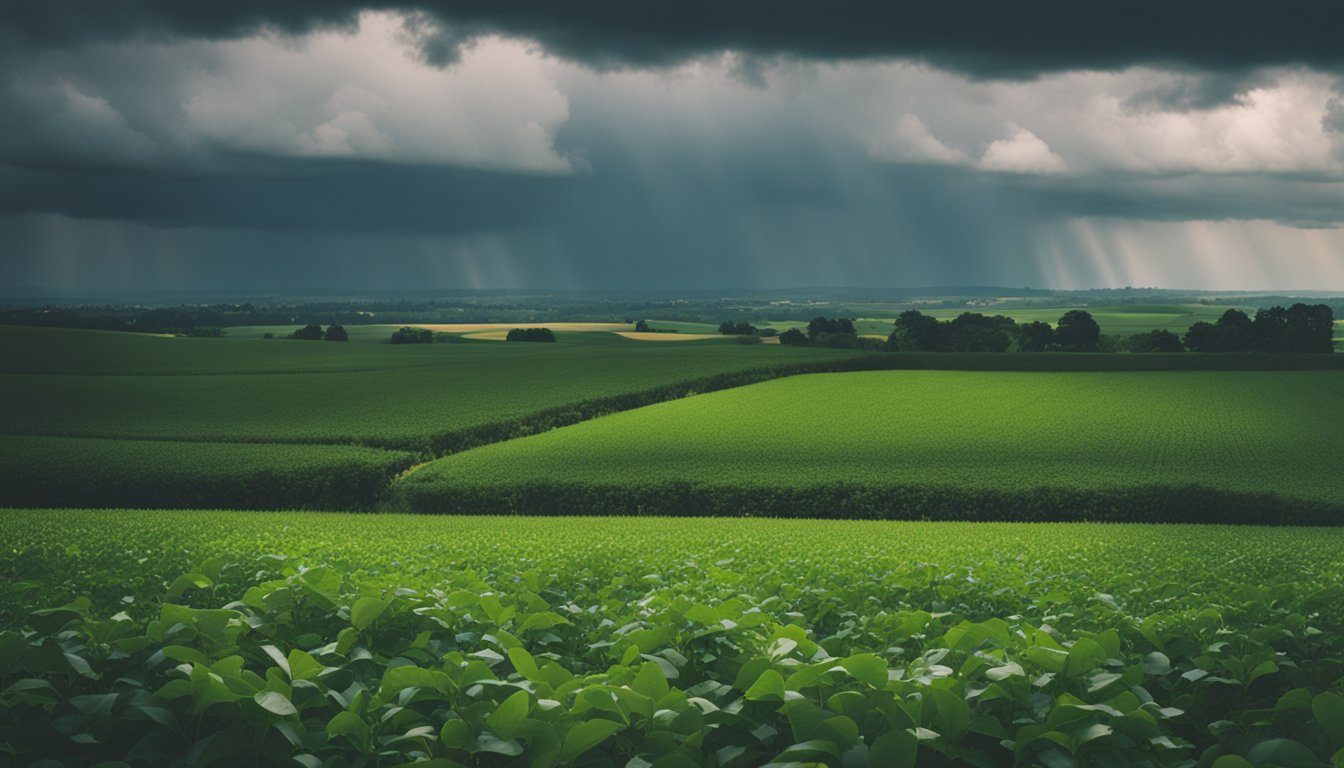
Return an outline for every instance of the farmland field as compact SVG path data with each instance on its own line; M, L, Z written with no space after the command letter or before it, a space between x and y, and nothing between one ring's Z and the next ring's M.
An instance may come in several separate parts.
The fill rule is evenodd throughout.
M396 765L433 758L441 765L758 765L772 761L854 765L973 764L1183 765L1223 757L1218 766L1323 764L1343 745L1340 653L1344 653L1344 531L1332 529L665 519L552 519L274 513L10 510L0 520L0 619L29 633L3 632L0 740L20 764L39 754L70 765L186 753L225 764Z
M1291 520L1305 504L1321 522L1344 520L1343 453L1336 437L1344 428L1344 379L1334 372L1169 372L1053 373L886 371L798 376L656 405L446 457L411 474L401 485L413 508L424 511L483 510L559 514L565 505L594 511L682 513L678 507L724 513L976 517L982 507L991 518L1028 519L1044 514L1063 518L1244 520Z
M336 344L321 342L170 338L109 332L0 327L0 402L0 434L5 436L3 495L9 503L199 506L366 506L372 498L363 479L356 484L346 471L357 462L361 479L381 467L380 493L394 474L409 463L407 451L422 455L574 420L591 411L619 407L620 398L643 397L658 389L783 365L843 359L853 354L835 350L770 348L725 344L643 344L608 334L572 333L585 343L528 344L480 343L408 345ZM260 478L288 477L282 491ZM202 472L202 487L192 489L191 473Z

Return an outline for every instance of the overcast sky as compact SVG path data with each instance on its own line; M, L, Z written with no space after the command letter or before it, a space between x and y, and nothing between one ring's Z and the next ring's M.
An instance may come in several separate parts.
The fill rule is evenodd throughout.
M900 3L677 2L673 3L282 0L188 3L167 0L12 0L0 5L0 285L69 289L616 288L993 285L1072 288L1134 286L1253 289L1344 289L1344 4L1320 1L1188 3L1150 0Z

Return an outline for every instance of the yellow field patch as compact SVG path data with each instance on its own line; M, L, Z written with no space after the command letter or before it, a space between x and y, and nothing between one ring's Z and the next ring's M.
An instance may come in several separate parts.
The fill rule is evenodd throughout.
M544 327L556 331L590 332L607 331L622 331L632 328L631 324L619 323L596 323L562 322L553 323L539 322L523 322L519 323L457 324L416 324L412 327L424 328L437 332L469 334L493 331L507 331L514 328L523 328Z
M509 331L503 330L489 331L464 334L463 338L486 340L491 340L502 341L506 340Z
M620 331L615 331L616 335L633 340L646 341L685 341L721 338L721 334L698 334Z

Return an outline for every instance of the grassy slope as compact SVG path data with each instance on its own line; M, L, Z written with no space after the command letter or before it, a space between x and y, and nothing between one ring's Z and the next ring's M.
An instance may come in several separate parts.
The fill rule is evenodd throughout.
M1344 504L1339 472L1344 453L1336 437L1344 427L1344 376L1333 372L1013 373L912 371L799 376L657 405L510 442L478 448L434 462L408 477L404 488L420 510L451 504L452 490L476 486L502 500L497 490L571 485L635 490L671 485L757 488L761 493L834 486L941 488L1032 497L1042 487L1088 492L1197 485L1232 493L1268 492L1335 505Z

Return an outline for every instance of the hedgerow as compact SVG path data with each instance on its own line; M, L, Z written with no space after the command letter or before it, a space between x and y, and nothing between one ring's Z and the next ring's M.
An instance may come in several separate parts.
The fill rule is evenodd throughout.
M479 485L464 482L405 483L397 487L396 506L412 512L433 514L566 516L585 515L637 515L889 520L1041 522L1061 521L1339 526L1344 523L1344 504L1289 497L1271 492L1234 492L1195 485L1122 487L1105 489L1042 487L998 490L941 486L851 484L827 482L802 485L720 485L673 481L615 484L568 482L560 478L550 481Z
M0 639L0 750L16 763L178 765L434 766L816 765L1079 765L1226 766L1318 765L1344 758L1344 593L1340 532L1122 526L1015 526L722 521L533 520L360 517L148 513L143 517L14 512L3 528L28 581L5 586L7 608L16 592L41 609L14 613ZM126 594L121 600L62 593L102 574L99 595ZM163 565L185 561L189 570L164 580ZM324 565L324 554L359 566Z

